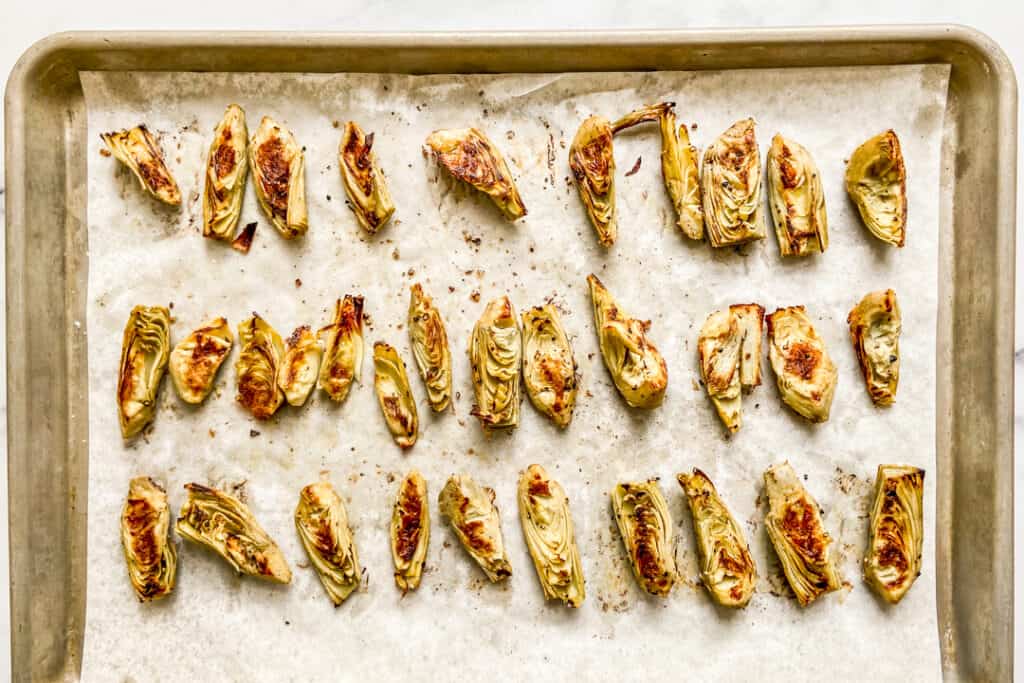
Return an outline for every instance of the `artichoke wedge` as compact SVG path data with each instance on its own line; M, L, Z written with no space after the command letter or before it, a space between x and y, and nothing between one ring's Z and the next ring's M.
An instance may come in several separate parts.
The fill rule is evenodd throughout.
M140 125L130 129L101 134L101 138L115 158L129 168L139 182L142 189L165 204L176 206L181 205L181 194L177 184L165 164L161 148L145 125Z
M523 375L527 393L534 406L558 426L564 428L568 426L572 418L577 392L577 368L570 343L562 327L557 311L553 305L547 304L522 313L523 355Z
M237 400L258 419L269 419L277 410L285 398L277 382L284 350L280 336L268 323L254 312L252 317L239 324L238 329L240 352L235 364L237 383Z
M318 384L335 402L342 402L349 392L353 381L360 382L364 350L363 325L363 297L347 295L342 299L337 300L333 322L318 332L324 347L324 356L320 368Z
M765 238L765 230L761 194L761 163L755 135L755 122L751 117L735 123L718 137L704 152L701 174L702 197L705 224L711 246L718 247L737 245Z
M907 212L906 181L906 170L899 140L895 132L890 129L868 140L858 147L850 157L845 174L846 190L857 207L865 225L876 238L897 247L903 247L905 243Z
M278 583L287 584L291 582L291 571L282 553L276 544L257 522L248 507L233 495L194 483L185 485L189 498L182 508L175 528L182 537L213 550L232 566L241 575L250 575Z
M136 477L131 480L128 494L121 516L121 538L130 580L140 602L158 599L170 594L174 587L177 559L175 546L169 537L170 513L166 492L149 477Z
M328 595L335 606L340 605L361 583L362 573L354 541L343 502L329 482L323 481L303 487L295 513L295 522L298 535Z
M784 402L796 412L811 422L820 423L828 420L838 378L837 370L826 350L823 341L815 330L806 314L803 305L775 310L767 319L770 363L776 375L778 388Z
M581 125L575 135L570 147L569 164L581 199L602 246L610 247L617 239L617 223L615 201L615 163L613 153L613 133L610 121L602 116L589 116Z
M470 341L469 353L476 402L470 413L478 418L484 429L514 428L518 425L520 408L520 387L522 347L520 331L510 299L506 296L491 301L474 327Z
M216 128L208 154L203 201L203 237L227 241L232 241L240 217L245 190L245 184L248 171L247 151L248 135L244 110L235 103L227 107L223 118Z
M444 129L433 132L426 140L427 147L433 156L453 177L466 183L489 196L507 220L514 221L527 215L527 211L504 158L501 153L483 133L475 128L460 129Z
M512 569L504 547L498 508L494 503L495 494L492 489L480 486L467 475L451 475L439 496L439 506L442 516L448 520L464 548L485 573L491 582L498 582L512 575Z
M677 224L687 238L694 240L702 240L704 235L704 219L699 178L699 156L697 148L691 145L687 128L685 124L676 128L676 118L674 108L668 107L662 113L659 120L662 140L661 162L664 184L677 214Z
M728 430L734 434L740 429L742 422L741 362L743 337L737 318L727 310L713 312L708 316L699 333L698 350L702 380L721 420Z
M233 337L226 319L220 316L205 323L176 345L170 355L169 368L173 382L180 398L188 404L201 404L211 392L218 371L230 353L233 343Z
M289 405L296 406L304 405L318 378L322 352L321 345L307 324L295 329L285 343L285 349L277 377L277 383Z
M168 363L170 347L170 316L167 308L157 307L135 306L132 311L124 331L117 387L117 398L120 425L123 438L128 439L140 433L155 417L158 395L164 373Z
M923 519L923 491L925 471L916 467L896 465L880 465L877 472L876 495L871 514L869 543L864 560L864 575L866 580L883 599L894 604L900 601L920 574L924 528Z
M339 165L345 190L351 207L361 227L369 233L374 234L387 223L395 210L384 176L377 163L376 155L372 151L374 134L365 135L357 123L350 121L346 123L339 147Z
M390 545L395 568L394 576L397 587L404 593L417 588L420 583L430 537L430 518L426 482L417 470L408 474L402 482L395 502L390 525Z
M632 318L621 309L597 277L591 273L588 278L600 348L604 362L618 390L629 406L636 408L651 408L659 406L663 400L667 386L668 376L666 363L657 349L646 336L651 323Z
M787 461L767 469L764 476L769 506L766 522L767 533L782 565L785 575L801 606L806 606L825 593L837 590L841 587L841 579L836 568L831 546L832 540L824 529L818 504L803 487L799 478Z
M667 504L656 479L644 482L619 484L611 491L611 500L615 519L639 586L648 594L665 597L671 590L677 577L672 536L673 527Z
M828 245L828 224L823 190L819 171L809 152L799 144L776 133L772 141L767 160L768 194L781 256L801 256L826 250Z
M384 342L378 342L374 344L375 387L377 398L389 430L397 444L403 448L410 448L416 443L418 432L418 418L415 398L412 394L404 363L395 349Z
M694 468L691 474L679 474L677 478L687 497L691 513L700 559L701 579L714 600L722 606L741 608L746 606L754 593L757 576L756 567L742 529L723 502L711 480L701 470Z
M412 285L408 318L408 324L412 351L420 375L426 387L430 406L436 412L442 412L449 406L452 389L451 356L445 327L439 312L428 295L424 293L419 283Z
M281 126L271 118L264 116L250 141L249 156L259 204L273 225L284 238L289 239L305 234L308 229L308 222L304 176L304 153L291 132Z
M901 332L901 315L894 291L890 290L868 293L849 313L848 322L854 349L864 377L868 393L876 406L888 406L894 402L898 384L900 364L899 339Z
M529 466L519 480L517 495L523 533L544 594L546 599L557 599L566 605L577 609L585 599L585 583L567 498L561 486L549 476L542 466L534 464Z
M736 319L743 338L741 349L740 368L740 380L743 390L748 392L761 384L761 364L762 342L764 324L764 308L757 304L736 304L729 307L730 314Z

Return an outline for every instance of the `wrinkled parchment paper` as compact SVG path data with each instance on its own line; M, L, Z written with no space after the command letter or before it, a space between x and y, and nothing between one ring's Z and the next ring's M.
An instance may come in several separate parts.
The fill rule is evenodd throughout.
M89 289L90 457L88 503L88 599L83 676L88 680L381 680L438 676L444 680L591 679L933 679L941 675L935 601L935 355L940 148L949 70L936 66L724 72L472 76L84 73L89 116ZM153 432L126 446L118 433L114 389L123 327L133 304L172 304L174 344L205 319L224 314L233 326L256 310L284 336L300 324L327 325L335 299L348 292L366 296L366 341L385 340L398 348L409 367L420 406L421 435L414 449L403 453L390 439L372 390L372 359L365 359L362 382L339 407L317 392L301 410L284 406L270 422L256 423L235 401L234 350L206 404L196 409L180 402L167 378ZM579 123L592 112L614 119L641 104L672 99L700 149L738 118L755 115L763 154L777 131L810 149L822 172L832 232L826 255L783 261L774 236L744 248L715 251L682 238L660 179L658 132L653 124L617 136L619 241L607 252L599 247L569 176L566 150ZM119 514L130 478L140 473L165 483L176 512L188 481L239 488L294 567L293 583L284 587L236 577L219 557L181 541L178 584L170 600L138 604L128 582L118 535ZM803 303L838 367L839 383L829 422L811 427L783 406L765 358L764 384L745 400L743 430L728 439L697 379L696 335L706 315L729 304L754 301L768 309ZM472 402L466 346L470 330L489 300L507 292L518 311L553 298L571 338L583 379L572 427L561 433L524 401L519 429L487 438L469 413ZM281 239L258 209L250 182L241 223L260 223L248 256L201 238L201 178L213 127L231 101L245 107L251 131L268 114L290 127L305 148L310 234L291 243ZM862 581L860 568L876 466L881 462L907 462L927 468L925 560L921 577L899 607L884 606ZM791 596L764 530L763 470L788 458L824 510L848 587L802 610ZM544 602L521 535L514 493L518 474L533 461L543 464L569 494L587 581L587 601L577 612ZM717 609L699 584L692 524L674 474L696 465L709 474L748 535L760 575L757 595L743 612ZM615 391L598 353L585 277L597 272L624 309L652 323L650 335L668 361L670 384L664 406L649 412L629 410ZM616 482L659 476L672 511L681 582L667 600L638 592L610 514L608 492ZM906 249L892 249L868 235L842 188L844 162L858 143L890 126L899 132L908 169L909 225ZM333 609L300 545L291 520L301 486L328 475L346 500L365 573L364 588ZM478 125L506 154L530 213L526 219L509 225L486 199L453 182L420 153L423 140L434 128ZM435 499L449 473L465 471L495 490L515 575L502 585L489 585L439 517ZM896 405L875 410L866 394L847 333L846 314L865 292L895 288L903 311L902 376ZM393 222L374 237L363 234L345 203L336 157L341 125L350 118L376 134L374 146L398 207ZM406 318L409 285L421 281L445 317L453 352L455 410L432 415L409 352ZM398 482L413 467L428 479L433 529L423 586L403 597L393 584L387 527ZM99 155L99 132L142 123L157 132L185 199L180 211L158 205L115 160Z

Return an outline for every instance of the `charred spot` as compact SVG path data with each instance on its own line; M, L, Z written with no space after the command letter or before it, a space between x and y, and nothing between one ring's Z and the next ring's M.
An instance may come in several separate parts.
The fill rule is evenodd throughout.
M499 173L494 157L488 145L474 136L460 141L457 149L451 153L445 155L445 164L455 177L475 185L492 186L496 185L504 180Z
M258 178L273 215L278 218L286 219L290 184L290 160L286 154L285 145L279 137L271 137L258 147L256 154L256 162L260 172Z
M156 161L140 160L138 163L139 172L145 182L150 189L154 191L171 187L171 182L164 170L162 163Z
M156 564L160 559L161 542L155 535L154 530L159 514L156 509L144 499L128 499L125 521L131 536L131 549L139 564L146 567Z
M792 162L792 158L789 149L783 146L779 166L780 178L783 188L788 189L792 189L798 186L798 178L799 174L797 169Z
M370 195L373 191L373 179L371 151L374 137L373 132L361 140L358 132L353 128L345 141L342 155L345 163L356 183L364 195Z
M296 328L287 340L287 344L291 347L297 346L305 334L309 331L310 327L307 325L303 325Z
M277 389L275 385L255 376L251 372L242 374L238 380L238 399L240 403L251 411L256 419L267 419L273 415Z
M257 226L257 222L251 222L245 226L243 230L236 238L231 245L233 249L246 255L249 252Z
M401 403L398 397L394 396L382 396L381 401L384 412L389 421L397 422L405 434L410 432L409 416L407 412L403 410Z
M540 496L549 497L552 495L548 481L544 480L539 474L535 474L528 484L528 493L532 496Z
M223 178L229 174L235 167L236 161L236 154L234 146L230 144L231 136L231 130L225 129L221 142L214 154L213 163L215 173L218 178Z
M473 549L482 553L489 553L493 551L493 546L490 540L486 535L483 521L475 520L470 522L465 523L461 528L468 544Z
M811 380L820 363L822 353L812 345L806 342L794 342L786 351L785 372L799 377L806 381Z
M635 545L634 554L638 573L646 579L652 581L657 579L663 574L662 559L658 550L658 542L659 526L655 520L655 513L647 504L639 503L635 506L633 514L635 523Z
M814 513L813 507L801 500L793 503L786 508L781 524L782 529L789 541L798 548L806 556L817 558L823 557L825 550L823 535Z
M410 481L403 488L399 508L399 524L396 534L396 552L400 559L407 563L411 561L418 546L422 527L422 512L423 502L415 486Z

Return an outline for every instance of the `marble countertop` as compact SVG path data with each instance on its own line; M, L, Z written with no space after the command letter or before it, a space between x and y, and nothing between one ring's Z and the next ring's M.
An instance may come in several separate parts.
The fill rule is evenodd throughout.
M910 0L900 3L878 0L862 0L854 3L831 0L795 0L777 8L754 0L729 0L691 5L671 0L596 0L555 3L524 0L514 3L481 3L474 0L451 0L441 3L387 0L328 3L292 0L283 14L279 5L262 0L253 0L240 10L236 4L181 0L169 6L144 5L126 0L97 0L86 4L59 0L6 12L0 29L0 77L4 81L20 55L37 40L57 31L95 29L314 30L360 31L606 29L786 26L897 23L961 23L988 33L1006 51L1019 74L1024 66L1024 41L1019 40L1020 27L1024 25L1024 3L1014 0L966 3L955 0ZM1018 296L1016 305L1015 378L1015 427L1019 431L1024 425L1024 297ZM0 477L0 586L8 584L7 477ZM1024 496L1016 500L1016 591L1018 603L1024 594ZM0 635L9 632L8 590L0 590ZM0 672L9 670L9 638L0 636ZM1014 472L1018 491L1024 491L1024 458L1018 457ZM1024 629L1016 630L1017 651L1024 651ZM1024 201L1018 201L1018 226L1024 226ZM6 419L0 422L0 444L6 444ZM1018 169L1023 168L1024 146L1018 144ZM0 363L0 384L6 381L6 360ZM1022 274L1022 248L1017 248L1017 272ZM1024 172L1018 171L1018 198L1024 181ZM0 210L6 200L0 178ZM1018 431L1016 454L1020 456L1022 440ZM4 321L0 317L0 336L4 335ZM0 393L0 405L5 403L5 393Z

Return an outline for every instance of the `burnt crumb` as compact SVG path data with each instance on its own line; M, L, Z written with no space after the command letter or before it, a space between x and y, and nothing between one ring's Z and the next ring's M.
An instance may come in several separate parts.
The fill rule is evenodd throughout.
M240 234L234 240L231 245L232 249L244 254L248 253L251 247L257 226L257 222L252 222L247 224Z
M479 302L481 297L479 290L473 290L470 295L470 299L475 302Z
M635 174L640 170L642 162L642 157L638 157L632 168L627 172L625 174L626 178Z
M101 148L99 151L100 155L104 157L110 157L113 155L112 154L109 150L105 148Z
M215 430L211 428L208 431L210 437L213 438L217 435L216 434Z
M284 623L286 626L290 626L290 622L289 620L285 620Z
M327 194L326 196L326 200L329 201L333 200L332 199L331 195Z
M303 284L301 279L300 278L296 278L294 282L296 288L300 288Z
M392 253L392 257L395 261L400 259L400 255L399 250L395 248Z
M251 429L249 434L251 438L255 438L261 434L261 432L253 429Z
M474 236L467 231L463 231L462 235L465 242L473 246L478 247L482 244L482 238L478 236Z
M454 286L448 286L448 289L449 293L454 293L456 290Z
M332 123L333 128L337 129L338 128L340 127L340 123L338 120L334 120Z
M697 130L698 126L697 123L692 123L691 126L691 130Z

